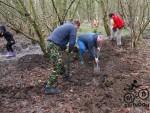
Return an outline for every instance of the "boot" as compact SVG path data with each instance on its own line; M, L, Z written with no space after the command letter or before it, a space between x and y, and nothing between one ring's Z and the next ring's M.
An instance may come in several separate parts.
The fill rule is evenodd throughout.
M58 94L62 92L61 90L55 87L51 87L53 86L49 87L51 86L45 86L44 91L45 94Z

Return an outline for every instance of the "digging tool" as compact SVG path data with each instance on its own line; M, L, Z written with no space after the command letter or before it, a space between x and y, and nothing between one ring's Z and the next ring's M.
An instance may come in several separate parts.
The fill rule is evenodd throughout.
M67 53L67 75L70 76L70 53Z
M65 73L63 77L64 80L70 80L70 54L71 53L67 52L67 57L66 55L65 62L66 66Z
M94 64L94 72L95 74L99 74L100 73L100 69L99 62L96 62L96 67ZM97 58L99 58L100 54L100 50L98 51L97 52Z
M94 65L94 72L95 74L99 74L100 72L100 67L98 63L97 62L95 67Z

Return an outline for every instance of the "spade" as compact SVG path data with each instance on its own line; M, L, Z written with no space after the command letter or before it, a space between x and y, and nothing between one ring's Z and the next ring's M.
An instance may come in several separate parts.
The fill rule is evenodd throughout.
M100 73L100 69L99 62L97 62L95 66L94 64L94 72L95 74L99 74ZM97 57L98 59L100 55L100 51L97 51Z
M97 62L95 66L94 64L94 72L95 74L99 74L100 72L100 67L98 63Z

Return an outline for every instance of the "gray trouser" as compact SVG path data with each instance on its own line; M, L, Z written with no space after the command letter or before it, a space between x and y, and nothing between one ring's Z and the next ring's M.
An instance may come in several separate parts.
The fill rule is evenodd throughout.
M122 29L118 29L115 31L114 32L112 28L111 30L111 39L117 40L116 41L116 42L118 46L122 45L121 39L122 33Z

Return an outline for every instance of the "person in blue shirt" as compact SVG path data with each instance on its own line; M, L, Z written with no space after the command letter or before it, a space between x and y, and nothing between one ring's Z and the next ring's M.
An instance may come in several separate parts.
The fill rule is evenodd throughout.
M51 74L47 82L47 84L45 88L45 93L48 94L52 94L59 93L62 91L54 86L57 80L57 76L61 74L64 74L63 78L67 80L67 79L71 78L64 72L66 72L65 67L66 67L64 63L63 62L62 53L63 55L63 49L64 51L67 47L68 44L68 53L70 53L73 49L75 45L76 41L76 37L77 29L79 28L80 24L80 22L76 20L72 24L71 22L67 22L61 25L54 29L54 31L49 35L47 41L48 39L48 50L50 59L55 68L53 69Z
M76 20L74 24L73 24L70 22L65 23L62 25L56 28L48 38L48 41L52 42L58 46L62 49L65 49L67 44L68 44L69 41L69 52L71 52L75 44L76 40L76 36L77 28L80 26L78 22L78 25Z
M99 35L95 33L90 32L92 33L86 33L79 35L77 42L79 48L80 58L80 63L83 64L84 64L83 55L86 51L88 51L90 56L90 59L95 60L96 64L97 63L99 62L97 53L100 52L100 49L102 45L104 38L102 35Z

